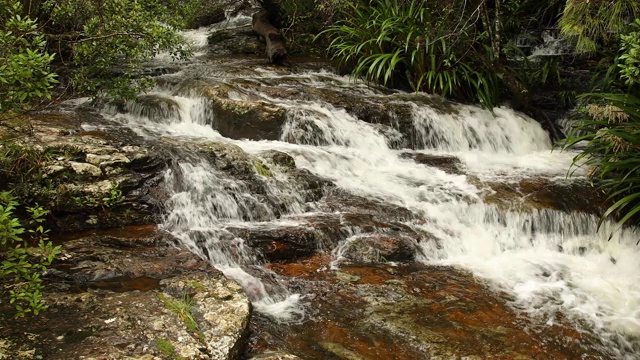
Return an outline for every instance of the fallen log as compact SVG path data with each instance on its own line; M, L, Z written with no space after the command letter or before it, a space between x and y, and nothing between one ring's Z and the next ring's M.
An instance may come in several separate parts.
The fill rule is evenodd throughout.
M265 9L254 14L252 22L253 31L259 35L265 40L266 46L266 56L270 63L281 65L288 65L288 56L285 44L285 40L278 29L271 24L268 19L268 13Z

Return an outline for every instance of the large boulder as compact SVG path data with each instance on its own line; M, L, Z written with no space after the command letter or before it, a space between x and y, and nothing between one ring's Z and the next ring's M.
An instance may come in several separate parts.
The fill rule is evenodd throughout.
M238 100L232 99L233 91L224 85L207 87L202 90L203 95L210 100L209 104L212 112L212 126L225 137L236 139L265 140L276 140L280 139L282 128L286 120L286 110L279 106L262 101Z

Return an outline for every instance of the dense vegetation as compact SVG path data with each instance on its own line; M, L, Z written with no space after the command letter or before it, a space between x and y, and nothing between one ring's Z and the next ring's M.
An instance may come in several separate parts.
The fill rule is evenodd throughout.
M590 176L598 181L598 186L606 192L613 203L601 218L603 219L616 212L621 217L620 226L632 218L640 211L640 19L636 19L620 38L618 55L601 84L602 88L600 92L585 94L581 97L585 100L582 107L583 116L577 121L574 131L569 135L564 144L565 149L585 140L586 145L574 161L574 165L590 166Z
M48 239L45 221L48 211L34 201L40 197L34 189L45 191L55 187L43 186L42 165L51 155L49 151L21 145L13 140L20 139L29 128L29 112L47 107L52 101L52 97L85 96L121 99L133 97L152 83L143 76L143 65L159 53L165 52L178 59L189 56L190 48L177 31L191 25L195 26L217 8L205 0L183 0L177 7L175 1L153 0L135 1L113 0L48 0L40 1L0 0L0 125L4 135L0 141L0 279L4 281L0 296L15 306L17 317L32 313L36 314L44 308L41 298L42 282L41 275L59 252Z

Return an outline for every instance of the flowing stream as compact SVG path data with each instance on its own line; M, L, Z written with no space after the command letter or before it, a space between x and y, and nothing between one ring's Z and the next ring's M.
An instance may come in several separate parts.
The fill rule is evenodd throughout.
M567 320L597 333L607 353L616 358L636 358L640 347L640 257L638 234L628 228L607 239L615 225L607 222L597 231L598 217L584 212L541 208L524 210L516 206L506 207L485 200L493 191L482 184L515 184L524 179L542 179L550 184L584 181L582 168L577 170L569 180L565 179L574 153L554 150L547 134L536 121L507 108L498 108L492 113L474 106L451 104L425 94L409 94L380 90L335 74L324 65L300 65L291 70L267 66L261 59L239 57L218 58L207 52L206 36L217 29L208 28L189 34L201 48L195 61L184 64L179 72L159 77L159 87L147 95L176 106L155 116L142 104L131 104L126 114L107 107L105 115L149 138L187 144L221 143L257 159L267 150L276 150L292 156L298 168L330 180L348 193L409 209L414 216L403 223L421 233L431 234L435 241L418 241L420 262L466 269L496 290L512 294L515 308L551 325L560 313ZM163 227L187 246L243 285L258 311L282 322L305 322L305 294L289 290L276 275L265 269L263 256L229 228L238 227L264 229L299 225L302 218L318 213L314 203L305 200L299 185L272 166L272 176L260 176L264 194L256 197L250 183L231 178L194 153L176 152L177 162L166 174L166 186L171 195ZM278 140L253 141L223 137L214 127L208 99L184 87L191 81L230 85L228 98L234 101L258 101L284 109L287 115ZM315 94L324 92L367 104L382 104L398 126L382 127L374 121L367 122ZM452 173L413 160L406 155L448 156L460 160L463 173ZM351 240L345 236L336 247L319 249L331 255L333 269L341 268L340 248ZM297 96L275 96L264 88L281 90ZM248 17L235 18L234 26L248 23ZM279 207L264 201L265 197L279 199ZM526 201L525 195L510 202Z

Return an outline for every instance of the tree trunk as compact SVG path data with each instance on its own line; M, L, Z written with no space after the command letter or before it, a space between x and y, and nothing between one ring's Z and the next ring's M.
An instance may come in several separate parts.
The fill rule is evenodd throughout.
M267 58L271 63L279 65L285 65L288 59L288 55L286 50L284 37L281 35L280 31L269 22L267 11L263 10L254 14L252 23L253 31L265 39L266 47L266 54Z

